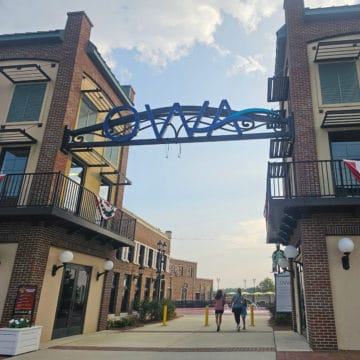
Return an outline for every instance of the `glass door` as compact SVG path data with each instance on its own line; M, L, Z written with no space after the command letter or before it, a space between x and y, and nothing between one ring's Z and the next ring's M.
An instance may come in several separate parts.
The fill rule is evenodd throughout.
M64 271L57 310L55 320L53 334L53 339L74 335L82 333L88 294L90 274L91 268L79 265L71 264L66 264Z
M6 175L0 182L0 192L1 196L2 204L6 203L8 206L16 205L20 196L23 179L29 155L30 148L4 148L1 155L1 162L0 173Z

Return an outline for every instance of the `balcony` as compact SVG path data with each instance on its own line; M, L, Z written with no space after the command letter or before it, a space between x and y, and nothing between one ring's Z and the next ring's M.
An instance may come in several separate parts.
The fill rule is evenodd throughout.
M344 211L353 210L360 206L360 183L359 185L342 160L322 160L318 161L280 162L268 163L266 203L264 213L267 220L267 243L279 243L287 244L297 223L297 221L304 213L334 211L334 206L336 206L336 211Z
M279 102L286 101L288 100L289 90L289 78L286 76L274 76L276 77L268 78L268 86L267 101L270 102Z
M27 173L25 174L8 174L0 180L0 220L11 221L27 218L33 222L40 221L45 221L45 225L57 224L67 229L68 233L83 233L88 240L97 239L103 242L110 242L115 249L122 246L133 246L136 219L119 209L115 212L115 216L107 220L102 219L96 203L96 195L87 189L60 173Z

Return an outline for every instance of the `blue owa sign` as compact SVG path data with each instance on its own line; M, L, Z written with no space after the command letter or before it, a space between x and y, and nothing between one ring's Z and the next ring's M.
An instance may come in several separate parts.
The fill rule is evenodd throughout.
M280 116L279 112L261 108L251 108L238 111L232 110L227 100L222 100L217 108L209 106L209 101L205 101L201 106L183 106L176 102L170 107L151 109L149 105L145 105L145 111L139 113L133 106L122 106L111 109L108 113L103 123L72 131L66 130L64 148L89 147L103 147L121 145L135 145L158 144L220 141L246 139L285 138L292 138L292 118L285 119ZM84 135L89 133L96 135L100 139L84 143Z

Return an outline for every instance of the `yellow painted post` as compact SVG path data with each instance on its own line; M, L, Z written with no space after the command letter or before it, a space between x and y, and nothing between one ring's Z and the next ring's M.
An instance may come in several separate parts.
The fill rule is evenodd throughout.
M167 305L165 304L163 308L163 317L162 326L166 326L167 316Z
M205 325L203 326L209 326L209 307L210 306L206 305L205 310Z
M250 326L255 326L254 321L254 306L252 303L250 306Z

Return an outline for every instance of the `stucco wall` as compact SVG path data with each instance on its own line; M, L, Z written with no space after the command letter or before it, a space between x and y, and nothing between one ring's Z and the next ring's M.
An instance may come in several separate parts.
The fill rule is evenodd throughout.
M52 247L50 250L41 295L39 302L39 309L36 321L36 325L43 325L41 341L43 342L51 339L57 304L63 272L63 268L59 269L54 278L51 273L53 264L61 265L58 259L60 254L66 249ZM98 271L103 271L102 266L104 259L82 254L77 252L73 252L74 256L72 263L88 266L92 266L91 276L85 317L83 333L95 332L97 329L104 277L103 276L96 282L96 275Z
M5 243L0 245L0 270L1 274L0 279L0 318L1 320L6 297L8 288L13 267L15 259L16 250L18 245L15 243Z
M358 300L360 296L359 276L360 270L360 236L347 236L353 240L355 247L350 256L350 269L345 271L342 267L341 258L343 255L338 249L338 240L342 237L336 236L328 236L326 239L329 262L329 266L333 296L335 318L338 343L339 350L360 350L360 341L359 312Z

